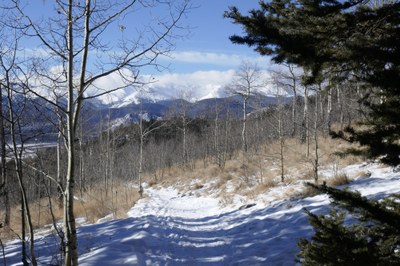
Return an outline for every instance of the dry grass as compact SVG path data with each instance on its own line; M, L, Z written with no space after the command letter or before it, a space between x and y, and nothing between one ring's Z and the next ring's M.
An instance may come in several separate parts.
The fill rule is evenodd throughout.
M347 184L351 181L350 180L346 173L341 173L337 174L327 180L327 184L330 186L338 186Z
M156 180L160 186L175 186L179 191L184 193L190 190L197 190L205 184L208 184L206 193L218 195L224 199L223 202L229 202L235 194L251 197L264 193L274 187L281 185L279 176L281 175L280 144L276 142L258 146L257 152L251 151L245 153L238 151L233 155L231 160L227 160L224 167L220 168L215 164L211 163L213 159L199 160L190 163L191 169L184 169L183 167L175 166L161 170L164 174L162 180ZM284 174L285 178L284 183L294 183L300 180L314 180L313 164L315 163L315 153L313 140L309 147L309 153L307 158L307 147L297 139L286 139L284 147ZM319 136L318 140L319 146L318 154L319 158L319 165L325 166L334 164L339 170L343 167L361 160L353 156L342 158L334 154L351 146L346 142L328 137ZM344 184L349 181L344 175L337 175L328 183L334 185ZM145 181L154 186L154 179L150 175ZM304 191L305 195L316 193L311 191Z
M94 188L86 191L79 200L75 200L74 205L74 213L76 218L83 217L88 222L93 223L107 215L113 214L113 218L122 218L126 217L126 213L135 203L139 199L139 195L136 189L126 185L127 184L119 183L121 184L116 184L106 194L104 188ZM63 216L63 208L56 198L43 198L34 202L29 205L33 226L35 228L42 228L42 227L53 223L53 219L58 222L62 220ZM0 236L3 239L7 239L14 238L20 234L21 222L20 212L21 207L17 205L11 209L11 226L8 228L0 228Z
M75 212L79 215L85 217L88 222L94 222L103 217L107 215L112 214L114 218L126 218L126 213L135 203L140 197L137 189L131 187L123 183L119 183L121 184L116 184L110 188L106 190L102 188L96 188L89 190L83 195L82 199L78 200L75 205Z
M293 198L302 198L315 196L323 193L320 192L320 191L310 186L305 185L303 189L299 192L294 192L293 195L288 195L289 197L291 196Z
M252 199L254 199L259 195L265 193L271 189L277 186L279 182L271 178L267 178L263 183L261 183L250 189L246 190L245 191L244 193L242 192L243 195L248 197Z

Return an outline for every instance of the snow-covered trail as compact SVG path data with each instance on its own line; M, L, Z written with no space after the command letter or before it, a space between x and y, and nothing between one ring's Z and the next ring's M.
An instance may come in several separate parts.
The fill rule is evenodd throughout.
M80 265L237 265L295 265L294 259L298 250L296 242L302 237L310 237L313 233L302 208L317 212L327 212L329 201L325 194L296 200L276 201L271 204L259 202L251 208L239 209L240 205L221 208L217 199L206 197L197 197L188 194L182 195L172 188L165 188L157 190L149 188L146 193L150 196L139 201L128 213L128 219L109 221L80 227L78 232L79 238ZM400 192L400 174L391 172L389 168L377 168L373 165L368 168L372 174L369 178L359 179L352 183L350 188L359 190L362 194L379 198L390 193ZM44 266L54 262L57 247L54 236L43 234L38 236L37 249L39 260ZM17 265L19 258L19 243L6 245L8 265ZM358 170L360 166L354 166L354 170Z
M102 227L97 231L91 231L91 235L110 235L109 240L102 237L89 241L95 244L87 254L82 256L79 262L83 265L130 265L134 264L143 265L247 265L293 265L297 239L302 230L309 230L305 217L302 213L302 206L295 207L283 202L269 208L257 209L257 206L243 210L236 208L220 208L217 199L188 196L181 197L173 188L158 190L149 190L150 197L139 202L129 213L130 219L120 221L110 222L106 228ZM81 242L85 234L83 228L81 234ZM324 201L316 205L322 205Z

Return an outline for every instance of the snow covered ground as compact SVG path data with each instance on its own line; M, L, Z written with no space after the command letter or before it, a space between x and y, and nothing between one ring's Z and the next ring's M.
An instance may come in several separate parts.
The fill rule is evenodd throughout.
M260 195L260 201L248 201L257 205L247 208L240 208L244 203L222 207L219 199L207 197L197 197L189 193L181 194L172 188L155 189L147 188L148 197L141 200L129 211L127 219L116 220L84 225L78 229L79 239L80 265L245 265L295 265L294 259L298 250L296 243L300 237L310 237L313 233L302 208L318 213L328 211L329 199L324 194L300 199L266 201L267 195ZM376 164L351 165L343 170L349 174L362 171L372 173L369 177L360 177L349 185L351 190L357 190L369 197L380 198L388 194L400 192L400 173L394 173L390 167L382 167ZM56 237L46 231L37 234L37 256L41 265L48 265L57 263L58 246ZM5 248L7 265L20 265L20 245L18 241L8 242Z

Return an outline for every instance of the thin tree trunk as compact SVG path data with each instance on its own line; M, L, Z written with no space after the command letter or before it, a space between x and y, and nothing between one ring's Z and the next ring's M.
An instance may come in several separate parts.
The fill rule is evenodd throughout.
M293 89L293 93L292 110L292 131L291 135L293 138L296 134L296 102L297 96L296 89ZM295 81L294 82L295 84Z
M111 121L111 111L109 110L107 126L107 130L106 147L106 152L105 169L104 190L105 188L106 197L108 194L109 184L109 180L110 164L110 139Z
M182 119L183 125L182 131L183 135L183 163L185 169L187 166L188 159L187 148L187 126L186 115L184 115Z
M24 266L29 266L29 264L27 260L26 240L26 230L25 211L25 205L23 199L23 193L22 191L20 192L21 196L21 203L20 201L21 207L21 260Z
M307 142L306 143L306 158L309 158L310 139L309 134L309 108L308 91L308 87L304 87L304 102L303 121L303 128L304 132L303 141Z
M343 107L342 94L339 86L337 84L336 87L337 97L337 101L339 112L339 116L340 130L343 130L344 126L344 112Z
M72 9L74 0L69 0L68 5L68 24L67 28L68 32L67 46L68 50L68 55L67 80L68 92L67 121L67 168L66 184L64 196L64 218L65 248L64 266L74 266L78 265L77 239L76 228L74 213L74 199L75 177L74 157L75 155L75 126L74 116L77 115L77 108L79 108L74 101L74 85L73 81L74 75L74 56L73 21L73 14Z
M1 174L0 193L4 198L4 217L3 222L2 220L4 226L9 226L10 224L10 208L9 195L7 178L6 155L6 140L4 120L3 107L3 87L1 83L0 84L0 143L1 155L0 153L1 159Z
M63 193L62 189L61 168L61 154L62 136L63 138L62 132L63 126L62 121L62 117L57 107L56 111L58 119L58 128L56 152L57 168L57 174L56 178L58 186L57 187L57 191L58 207L61 209L63 205ZM58 104L58 98L56 101L57 101Z
M297 89L296 76L294 72L294 68L293 65L289 65L288 67L291 75L292 81L292 89L293 93L292 108L292 131L291 135L293 138L296 134L296 109L297 93Z
M315 154L314 167L314 175L315 183L317 183L319 178L318 173L319 163L319 159L318 148L319 150L318 141L318 136L317 132L318 128L318 105L319 97L318 92L316 92L315 99L315 112L314 131Z
M139 194L141 198L143 197L143 193L142 178L143 159L143 144L144 140L143 123L143 116L141 111L141 115L139 123L140 131L140 145L139 150L139 169L138 174L139 190Z
M80 195L81 199L83 197L83 193L86 189L85 182L85 175L84 171L85 167L84 154L82 145L83 137L83 130L82 126L80 131L79 146L79 168L80 186Z
M246 152L247 152L248 148L247 141L247 102L248 98L249 97L245 96L243 102L243 122L242 135L243 151Z
M27 220L30 237L30 246L29 244L31 262L33 266L37 265L34 248L34 234L30 211L26 192L25 187L23 183L23 176L21 159L23 150L23 143L21 139L21 144L20 151L18 151L17 140L17 134L21 134L21 130L19 127L19 132L17 133L15 128L17 123L20 123L19 118L15 119L15 116L13 106L11 84L7 72L6 76L8 96L8 101L10 129L11 143L12 141L13 156L17 178L21 193L21 202L22 236L22 261L24 265L28 265L27 260L26 254L25 237L25 219Z
M327 101L327 133L328 135L330 131L331 133L331 124L332 108L332 93L331 89L328 90Z
M284 172L285 172L284 165L284 145L283 126L282 115L283 109L282 111L283 107L281 103L278 108L279 108L278 117L278 133L280 148L280 157L281 175L281 182L284 182L284 177L285 179Z

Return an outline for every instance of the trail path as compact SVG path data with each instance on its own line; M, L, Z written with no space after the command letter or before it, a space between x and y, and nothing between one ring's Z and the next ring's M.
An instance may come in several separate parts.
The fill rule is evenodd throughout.
M128 214L130 218L121 221L109 222L108 226L99 228L98 234L111 234L109 240L102 243L103 238L94 239L90 242L98 245L80 259L81 265L130 265L134 264L141 265L293 265L297 250L296 243L299 235L310 230L305 217L302 213L302 205L296 206L282 202L268 208L258 208L257 205L247 209L239 210L238 206L234 208L221 208L216 199L178 194L176 190L170 188L159 190L148 190L149 197L140 201ZM313 208L327 204L327 199L321 195L321 200L315 200ZM95 230L92 235L98 235ZM116 251L110 252L110 247Z
M128 218L81 226L78 230L79 241L80 265L88 266L129 265L190 265L295 265L294 260L298 249L296 244L301 237L310 237L313 233L302 208L319 213L328 211L329 199L324 195L285 201L274 201L270 204L258 202L255 206L245 209L240 209L240 205L221 207L218 200L210 197L198 197L188 194L179 194L174 188L153 189L149 187L146 191L148 197L140 200L128 213ZM370 177L357 180L350 185L350 189L359 190L362 194L377 198L400 191L400 174L392 172L390 168L381 168L373 165L368 167L372 174ZM43 232L37 235L36 251L41 265L54 265L57 261L58 248L57 239L54 235ZM15 241L7 244L5 251L8 265L20 265L20 243ZM347 170L360 171L360 165Z

